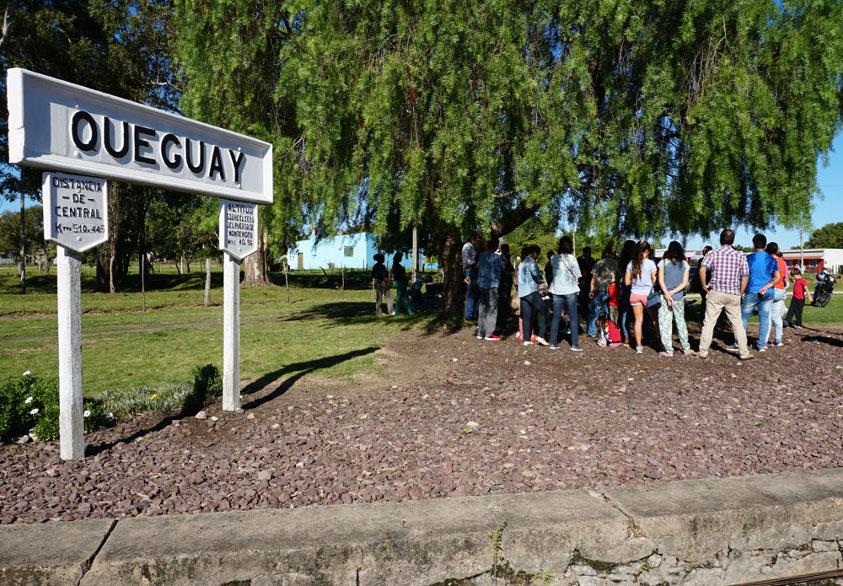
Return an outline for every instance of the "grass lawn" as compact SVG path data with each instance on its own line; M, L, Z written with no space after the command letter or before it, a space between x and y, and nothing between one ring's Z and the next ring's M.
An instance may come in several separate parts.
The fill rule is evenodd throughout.
M178 276L173 267L157 266L145 294L147 311L142 311L141 294L136 291L111 294L94 293L94 271L86 266L83 275L83 375L85 392L93 396L106 390L189 382L191 368L209 363L222 367L222 275L215 264L210 308L202 306L204 274L200 271ZM241 375L251 380L280 371L291 374L317 368L322 375L337 377L377 368L373 352L398 331L431 321L429 317L375 319L370 289L337 291L338 275L292 274L289 293L284 287L243 288L241 292ZM57 351L55 269L48 276L30 269L28 294L20 294L15 271L0 269L0 382L28 370L43 376L57 376ZM805 307L804 324L843 324L843 295L837 295L825 309ZM365 287L365 274L346 273L346 283ZM691 305L688 320L700 319ZM277 282L283 282L283 276L273 275Z
M203 307L204 273L177 275L162 270L152 277L146 297L147 312L142 311L140 292L105 294L93 292L93 271L86 266L83 276L83 379L86 394L95 395L106 390L146 385L154 387L167 383L189 382L191 368L211 362L222 368L222 273L214 273L210 307ZM244 378L256 378L281 370L292 373L318 368L321 375L342 376L377 367L373 353L390 336L426 318L374 318L371 290L339 291L335 289L292 286L288 292L280 286L241 289L241 373ZM28 370L43 376L57 376L57 350L55 268L49 276L31 270L27 295L20 294L15 273L0 271L0 381Z

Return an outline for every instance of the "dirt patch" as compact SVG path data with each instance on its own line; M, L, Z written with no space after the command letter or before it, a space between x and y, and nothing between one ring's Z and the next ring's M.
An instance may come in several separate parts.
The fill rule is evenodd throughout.
M245 396L243 413L223 414L215 404L208 411L209 419L150 416L121 422L117 427L87 435L91 455L83 462L60 462L56 444L0 446L0 523L308 505L534 491L843 466L843 334L840 329L806 330L786 330L786 347L772 349L745 363L722 351L718 341L708 359L661 358L651 349L639 356L627 349L601 349L585 338L583 353L517 345L514 341L478 342L468 328L453 335L402 333L382 348L358 351L375 354L382 372L337 380L321 380L312 368L284 373Z

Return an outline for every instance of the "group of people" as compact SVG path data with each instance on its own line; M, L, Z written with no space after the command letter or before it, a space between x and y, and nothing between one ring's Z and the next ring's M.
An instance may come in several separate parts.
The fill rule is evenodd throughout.
M415 313L412 300L409 294L409 279L405 268L402 264L403 256L402 252L397 252L393 257L391 270L386 268L385 257L381 252L373 256L375 262L372 269L372 276L376 299L376 315L382 315L382 307L385 301L387 308L387 314L392 315L398 315L405 311L411 316ZM393 303L392 292L393 283L395 285L396 293L395 303Z
M626 240L618 256L608 244L599 260L594 260L588 247L578 259L574 254L573 240L568 236L561 237L556 251L548 252L544 272L537 265L541 250L536 244L523 247L517 268L512 262L509 247L493 238L484 243L474 235L463 245L462 256L466 292L465 319L477 322L477 338L489 341L502 340L500 328L512 307L512 289L515 285L520 315L517 339L525 345L539 344L557 350L567 335L570 351L582 351L579 341L581 319L587 335L603 347L632 346L637 354L643 353L646 330L650 332L653 345L665 357L674 356L674 326L682 356L693 356L685 318L685 296L691 285L691 269L681 243L673 240L657 264L649 242ZM787 323L800 328L805 300L812 301L808 285L798 269L788 270L777 245L758 233L753 239L754 252L748 255L734 248L735 233L727 228L720 235L720 249L707 248L698 266L699 287L705 310L698 356L707 357L717 319L724 313L734 330L734 342L728 349L744 359L751 358L746 332L749 317L757 310L761 327L755 349L766 352L772 331L774 346L783 345L782 331ZM786 290L793 284L793 299L784 318Z

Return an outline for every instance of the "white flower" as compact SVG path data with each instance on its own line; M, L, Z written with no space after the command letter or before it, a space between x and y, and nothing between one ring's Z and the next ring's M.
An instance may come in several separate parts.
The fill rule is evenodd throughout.
M30 376L32 374L30 370L26 370L23 374L22 376Z
M83 413L83 417L88 418L91 414L90 410L85 410Z
M31 396L29 396L24 402L25 404L29 404L33 401L33 397Z
M36 415L39 411L39 409L38 408L34 408L28 412L30 413L28 414L32 415Z

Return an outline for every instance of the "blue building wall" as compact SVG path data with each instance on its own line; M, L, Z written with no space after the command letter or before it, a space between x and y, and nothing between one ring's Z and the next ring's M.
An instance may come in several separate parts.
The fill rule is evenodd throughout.
M317 241L313 235L307 240L297 241L295 247L288 250L288 261L291 270L311 270L325 268L370 269L374 263L374 255L379 251L376 245L374 234L364 232L337 236ZM438 264L425 262L420 250L421 262L425 270L438 270ZM410 270L412 264L410 255L406 254L401 264ZM387 266L392 263L392 254L385 254Z

